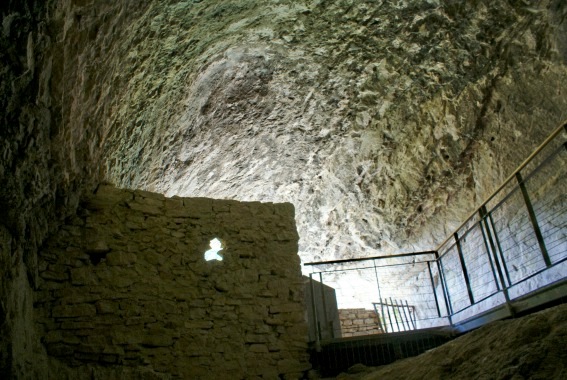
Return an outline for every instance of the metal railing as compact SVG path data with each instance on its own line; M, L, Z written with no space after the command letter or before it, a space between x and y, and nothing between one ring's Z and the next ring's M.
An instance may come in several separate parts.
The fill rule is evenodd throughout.
M379 302L373 303L375 313L384 317L383 322L380 327L383 332L395 332L415 330L416 328L415 313L415 305L409 305L407 300L394 300L390 297L389 299L384 299Z
M350 330L393 332L448 325L458 326L498 308L507 310L507 315L514 315L515 303L541 290L567 283L567 123L563 123L506 180L503 184L472 213L461 226L435 249L431 251L345 260L305 263L318 269L310 275L310 282L316 281L335 289L338 309L364 309L376 312L377 318L356 319L356 313L335 313L333 318L341 318L325 325L334 329L325 336L341 337L346 325ZM315 314L312 319L316 325L321 320L330 321L328 316L318 315L314 306L311 312ZM318 324L319 340L324 331ZM311 299L316 300L318 295L313 293ZM370 326L377 323L382 326Z

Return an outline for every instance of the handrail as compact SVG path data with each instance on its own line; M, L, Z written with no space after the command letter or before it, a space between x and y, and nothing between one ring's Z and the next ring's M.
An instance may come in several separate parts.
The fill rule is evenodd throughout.
M567 256L564 248L567 240L561 232L564 227L563 221L567 211L562 190L566 184L564 175L548 177L549 172L561 174L565 171L564 161L567 143L560 129L567 131L567 119L546 138L482 204L436 250L306 263L302 265L338 264L318 268L319 282L324 285L323 276L340 287L346 279L347 291L341 290L341 295L348 306L372 303L381 321L395 329L391 321L399 322L395 313L391 315L388 303L381 295L388 294L407 303L411 300L420 310L419 321L421 328L449 324L465 331L488 321L514 315L519 310L527 310L526 306L516 310L518 300L544 287L555 286L561 281L563 294L567 294L567 278L564 274ZM560 293L554 292L530 301L530 308L556 300ZM362 283L353 282L349 271L357 271ZM330 328L341 322L333 313ZM520 217L510 222L506 217L517 217L517 210L524 210ZM369 333L365 326L355 333ZM380 312L375 307L381 303L385 303ZM509 273L508 267L513 267L518 273ZM491 313L489 317L483 315L488 307ZM525 249L518 249L522 243L530 246ZM355 262L363 262L355 265L341 265ZM309 276L313 287L313 272ZM316 300L312 289L312 304ZM403 258L405 260L381 260ZM380 302L376 303L376 294ZM397 307L395 302L390 306ZM322 291L323 303L325 295Z
M311 266L315 265L336 264L349 262L366 261L366 260L385 259L403 257L407 257L421 255L433 254L433 255L437 254L437 251L429 250L431 251L424 251L418 252L406 253L391 255L386 255L360 258L346 259L335 260L331 261L315 262L304 263L303 265L307 265Z
M454 231L458 231L472 218L478 213L480 209L493 199L516 175L518 173L529 164L530 161L540 152L560 133L562 129L567 128L567 120L565 120L533 151L518 167L491 195L486 198L484 202L473 211ZM435 251L439 251L450 239L453 239L453 233L444 240L438 246Z

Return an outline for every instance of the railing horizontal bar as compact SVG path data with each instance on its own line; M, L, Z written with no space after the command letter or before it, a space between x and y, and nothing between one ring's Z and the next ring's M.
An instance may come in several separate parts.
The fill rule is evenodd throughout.
M417 261L413 263L403 263L393 264L379 265L368 267L345 268L339 269L321 270L323 271L313 272L314 273L329 273L346 272L356 270L364 270L378 268L401 267L399 266L418 264L433 263L436 261L434 260L429 260L425 261Z
M480 300L474 303L464 307L453 313L453 316L457 315L457 314L462 312L472 307L477 305L482 302L503 292L502 290L491 293L490 295L486 296ZM502 302L502 304L505 304L505 302Z
M310 265L308 266L318 265L335 264L353 262L384 259L404 257L409 257L414 256L431 254L435 255L438 251L424 251L418 252L389 255L376 256L372 257L361 258L345 259L329 261L315 262L304 263L303 265Z
M393 267L397 266L401 266L417 264L421 264L429 262L432 263L436 261L434 260L428 260L426 261L418 261L410 263L402 263L392 264L380 265L365 267L346 268L338 269L331 269L331 270L312 272L315 273L328 273L345 272L350 271L365 270L377 268Z
M527 177L523 179L524 184L542 169L541 168L550 161L564 149L563 146L560 146L534 169L531 171ZM495 205L491 208L491 212L502 206L509 198L515 195L516 191L520 190L520 183L515 183L510 191ZM488 199L484 205L485 205L492 199ZM494 192L493 197L497 194Z
M543 267L535 272L517 281L510 284L509 288L511 288L520 284L544 272L549 269L551 269L548 267ZM552 266L553 267L566 261L567 261L567 257L564 258L553 263Z

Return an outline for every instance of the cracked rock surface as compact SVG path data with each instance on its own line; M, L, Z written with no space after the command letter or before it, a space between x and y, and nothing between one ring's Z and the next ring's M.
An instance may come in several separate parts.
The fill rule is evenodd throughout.
M35 362L31 377L43 375L40 345L30 325L38 272L37 249L76 211L81 196L92 191L102 179L118 186L183 196L290 202L295 204L302 262L366 256L430 248L447 236L567 115L567 40L566 3L562 0L492 2L488 1L412 0L384 1L344 0L278 0L263 2L248 0L116 0L6 0L0 6L0 184L0 336L0 377L19 376Z
M562 2L527 3L372 1L278 2L260 5L255 2L230 2L176 3L167 7L152 5L129 26L131 31L114 46L116 62L109 60L122 90L119 102L108 118L110 126L106 148L106 178L120 186L146 189L172 195L289 202L296 204L302 261L327 260L433 248L527 156L565 116L567 99L562 84L567 80L564 11Z

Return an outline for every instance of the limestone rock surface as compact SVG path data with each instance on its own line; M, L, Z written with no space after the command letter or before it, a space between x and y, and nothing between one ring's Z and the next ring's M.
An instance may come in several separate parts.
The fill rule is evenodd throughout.
M118 87L120 102L105 121L110 125L105 156L105 177L120 186L148 189L166 194L295 203L301 240L300 252L304 261L366 256L434 247L533 150L566 115L567 98L562 87L567 80L564 14L563 2L513 3L418 1L389 2L359 1L283 1L260 4L254 1L175 3L165 8L154 3L130 25L131 32L114 44L114 60L109 61Z
M509 2L430 0L371 1L357 0L231 0L191 1L5 0L0 6L0 231L0 336L0 377L18 376L41 377L44 353L31 326L33 293L39 279L37 252L45 239L74 215L81 195L91 192L102 178L122 187L150 190L170 195L294 203L303 261L359 256L430 247L445 236L566 116L567 6L563 0Z

